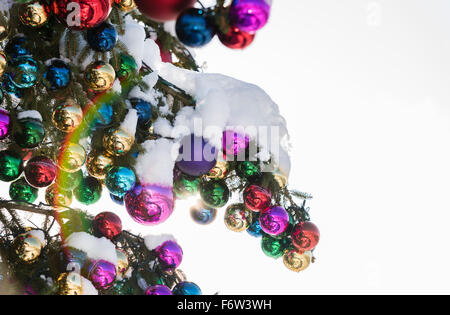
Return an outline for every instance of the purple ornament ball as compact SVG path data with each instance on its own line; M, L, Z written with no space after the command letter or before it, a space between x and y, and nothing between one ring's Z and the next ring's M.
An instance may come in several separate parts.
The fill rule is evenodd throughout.
M2 109L0 109L0 140L1 140L7 137L9 133L10 129L10 118L9 114L6 110Z
M230 21L232 25L245 32L254 32L260 29L266 25L268 21L270 14L270 6L267 0L234 0L231 7L230 12Z
M236 132L231 130L223 131L223 138L222 142L223 148L223 152L225 156L235 156L239 154L247 149L249 145L249 138L247 135Z
M100 290L105 290L110 288L113 284L116 278L116 269L115 265L107 261L103 260L94 260L87 264L82 272L92 283L94 287Z
M163 285L153 285L155 286L151 286L146 289L145 295L173 295L172 292L167 286Z
M174 205L174 198L172 188L158 185L138 185L126 194L124 199L126 208L130 216L138 223L149 226L157 225L167 220L173 211Z
M267 234L276 236L281 234L285 232L289 224L289 215L285 209L279 206L275 206L269 208L260 214L260 225L262 230Z
M174 241L168 240L156 248L155 250L158 256L159 261L163 267L167 269L176 268L181 264L183 256L183 252L181 247Z
M193 135L183 137L181 144L178 161L177 160L176 166L184 173L195 177L199 177L208 173L216 164L217 156L217 152L216 148L207 142L204 138Z

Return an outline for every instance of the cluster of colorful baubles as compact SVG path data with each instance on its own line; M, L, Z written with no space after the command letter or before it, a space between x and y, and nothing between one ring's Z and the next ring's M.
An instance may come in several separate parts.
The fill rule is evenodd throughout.
M160 21L165 21L176 20L176 32L180 41L187 46L192 47L201 47L209 43L213 38L217 34L221 42L226 46L233 49L243 49L249 46L253 42L256 32L266 25L270 14L270 0L234 0L229 8L229 29L227 33L222 33L219 31L215 21L214 10L210 8L201 9L193 7L196 1L194 0L135 0L138 8L145 15L152 19Z
M61 272L56 282L58 294L63 295L84 295L83 277L90 281L97 290L102 291L116 287L119 294L121 285L129 277L130 265L127 253L122 248L116 248L117 264L103 259L91 259L86 252L64 245L61 251L60 260ZM187 281L182 271L178 269L183 259L183 252L178 243L168 239L151 251L160 271L169 275L177 274L177 283L166 284L163 278L158 278L151 284L143 288L142 294L147 295L202 295L201 289L194 283ZM39 236L40 231L29 229L24 233L16 236L11 245L11 249L18 262L25 264L33 264L38 261L46 245L45 240ZM106 237L113 242L122 232L122 223L118 216L110 212L102 212L93 219L89 232L96 237ZM63 233L67 239L64 229L71 228L63 226Z

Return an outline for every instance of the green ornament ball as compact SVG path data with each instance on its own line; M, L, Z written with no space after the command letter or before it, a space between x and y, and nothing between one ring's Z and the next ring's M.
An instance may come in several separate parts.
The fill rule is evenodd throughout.
M135 59L127 54L121 54L118 58L118 60L111 59L110 64L114 65L114 67L116 71L116 76L122 81L127 79L133 74L137 73L138 67L136 62Z
M81 181L79 185L73 190L75 197L79 202L86 205L90 205L98 202L101 196L102 192L102 183L98 179L88 176L90 177L84 177Z
M10 198L14 201L32 203L37 199L38 195L38 189L33 187L28 184L24 178L21 178L16 181L10 184L9 192Z
M198 193L200 185L200 179L198 178L194 178L183 175L181 175L174 183L174 192L178 199L185 199Z
M281 257L284 253L285 249L287 249L288 245L286 239L277 239L267 235L264 235L261 242L261 247L265 255L276 259Z
M200 194L202 199L205 204L213 208L220 208L226 205L230 197L230 192L228 187L224 181L218 181L214 180L212 181L206 181L201 184L200 189Z
M0 180L2 181L9 182L14 180L18 178L21 174L23 170L23 162L19 154L9 150L5 150L0 152Z
M58 176L56 182L59 188L63 190L70 191L74 190L75 188L79 186L83 178L83 172L80 170L76 172L72 173L66 172L62 170L60 170L58 174Z
M243 161L238 164L236 168L236 172L238 176L247 180L251 182L253 182L257 180L261 177L261 173L260 168L256 163L248 161Z
M34 148L41 144L44 139L45 135L45 130L41 121L33 119L23 119L18 121L18 126L13 134L13 138L16 143L22 148Z

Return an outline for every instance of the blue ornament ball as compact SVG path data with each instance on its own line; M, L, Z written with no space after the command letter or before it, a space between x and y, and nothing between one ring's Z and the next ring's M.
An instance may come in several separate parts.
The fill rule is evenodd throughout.
M110 197L113 202L121 206L125 205L124 204L124 197L119 197L111 193L110 192Z
M69 66L63 61L58 59L55 59L50 62L44 75L44 83L49 90L55 90L65 88L68 86L71 80L71 71Z
M207 225L213 222L215 219L217 215L217 209L206 206L202 201L198 201L196 205L192 206L190 209L191 218L197 223L203 225Z
M254 219L254 221L246 231L252 236L255 237L262 237L262 234L263 232L259 222L259 215L258 218Z
M8 67L8 75L11 81L17 88L22 89L30 88L36 84L38 80L39 66L35 59L30 56L19 56L11 61Z
M139 126L143 127L149 124L151 120L152 116L152 106L150 103L140 99L130 99L130 102L133 108L137 110L138 118L138 122Z
M115 166L117 167L113 167L109 170L105 180L105 184L111 194L119 197L123 197L127 192L133 189L136 183L136 177L133 171L129 168L120 166Z
M202 9L190 8L185 11L181 14L177 20L176 25L176 33L178 38L181 42L187 46L194 47L201 47L207 44L211 41L215 34L215 28L214 23L211 17Z
M95 113L93 118L91 122L91 126L93 129L97 129L104 128L110 125L112 121L113 117L113 113L114 113L112 105L108 103L103 103L98 106L98 110Z
M117 42L118 36L117 32L114 27L114 26L108 23L104 23L94 28L88 29L87 34L87 40L90 47L94 50L100 52L104 52L111 51L115 46Z
M176 285L172 291L174 295L202 295L202 291L201 290L195 283L191 282L188 282L184 281L186 282L181 282Z
M6 46L4 51L8 56L8 57L12 59L22 56L31 55L30 51L26 47L27 39L25 36L21 35L17 35L10 40Z
M20 99L21 98L22 98L24 94L22 89L20 89L14 85L12 81L10 79L9 75L5 74L4 74L1 80L1 86L4 92L5 92Z
M180 155L175 165L184 173L191 176L199 177L208 173L216 165L217 153L216 148L207 142L204 138L196 136L193 134L183 138L181 141L180 152L179 150Z

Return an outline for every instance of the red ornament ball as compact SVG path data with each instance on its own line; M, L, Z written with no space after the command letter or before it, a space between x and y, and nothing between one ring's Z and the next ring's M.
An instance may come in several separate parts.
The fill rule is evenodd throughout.
M112 239L118 235L122 232L122 223L120 218L115 214L111 212L102 212L95 217L92 224L95 233L105 237L109 239Z
M36 156L29 160L24 170L25 178L30 185L36 188L41 188L49 186L55 180L57 172L57 167L55 163L50 158L43 156Z
M255 34L253 34L246 32L242 31L236 27L230 27L229 31L225 34L221 33L218 34L219 40L227 47L233 49L244 49L250 45L253 41L255 37Z
M112 6L111 0L51 0L50 9L60 22L72 29L81 30L91 28L97 26L106 20L111 12Z
M177 19L180 13L186 9L194 6L196 0L135 0L137 6L141 13L152 19L159 21L168 21Z
M270 207L271 203L271 193L267 190L263 188L256 185L250 185L245 189L244 194L244 203L246 207L250 210L257 212L262 211Z
M319 242L320 238L320 232L316 225L311 222L299 222L294 228L292 236L292 241L294 246L302 251L309 251L315 248Z

